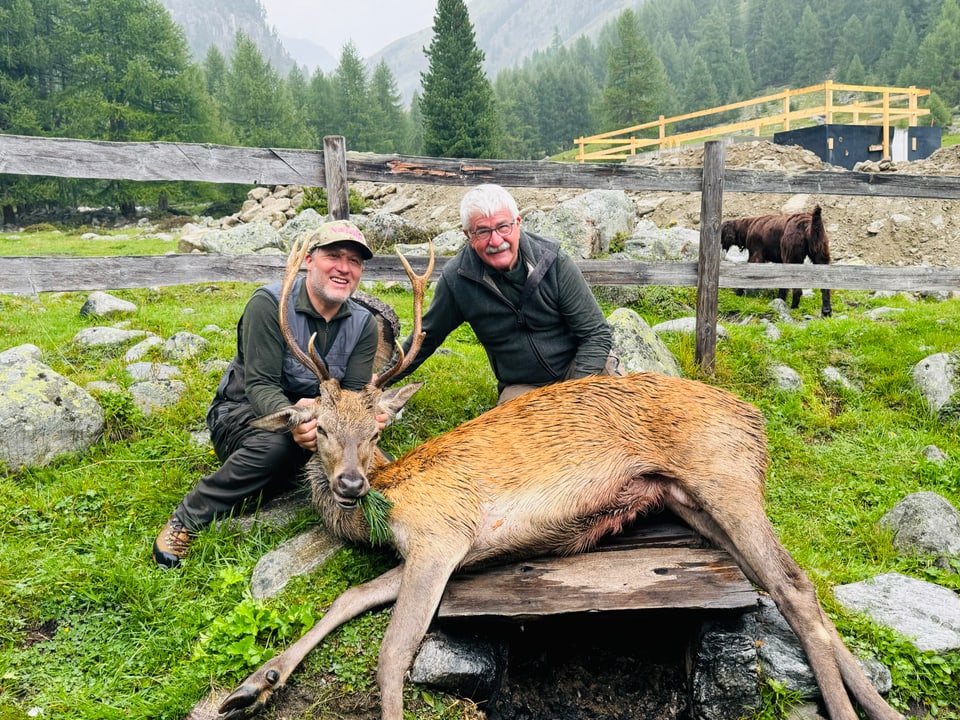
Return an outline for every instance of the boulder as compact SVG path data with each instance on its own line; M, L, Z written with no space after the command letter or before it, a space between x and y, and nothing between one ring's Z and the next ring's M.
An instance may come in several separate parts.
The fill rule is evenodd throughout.
M62 454L84 451L98 440L104 428L104 414L96 400L83 389L42 363L39 349L32 345L23 345L0 353L0 461L12 470L22 466L43 466Z

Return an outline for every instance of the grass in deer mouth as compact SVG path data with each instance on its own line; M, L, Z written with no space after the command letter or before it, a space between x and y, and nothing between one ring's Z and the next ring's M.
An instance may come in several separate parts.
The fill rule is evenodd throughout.
M370 528L370 541L373 546L388 544L392 539L392 533L388 521L390 511L393 504L381 493L373 488L370 491L358 499L361 510Z

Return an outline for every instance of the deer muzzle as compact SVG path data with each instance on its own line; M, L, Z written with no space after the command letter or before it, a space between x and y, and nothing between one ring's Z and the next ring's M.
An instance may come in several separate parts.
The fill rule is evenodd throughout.
M344 509L351 509L356 507L358 499L369 491L369 484L365 475L357 470L351 470L337 474L331 483L331 489L335 502Z

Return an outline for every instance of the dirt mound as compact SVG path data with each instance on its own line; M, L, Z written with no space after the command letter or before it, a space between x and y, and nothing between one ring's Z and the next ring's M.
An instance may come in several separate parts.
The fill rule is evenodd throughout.
M902 173L916 175L943 175L960 176L960 145L940 148L923 160L901 163L897 163L897 170Z
M815 171L825 170L825 164L815 153L798 146L779 145L766 141L752 141L740 143L733 143L726 146L724 163L725 167L748 168L784 172ZM664 167L702 167L704 154L702 147L696 147L647 154L628 161L629 164Z
M833 262L885 266L926 265L960 267L960 217L957 201L816 194L797 196L726 192L723 199L723 217L737 217L782 212L787 208L809 209L819 203L830 240ZM828 171L848 172L844 169L826 165L816 154L798 146L785 146L758 140L729 144L725 150L725 166L783 172ZM458 207L465 188L457 186L396 185L382 202L403 198L407 207L401 214L409 220L441 230L459 228ZM660 227L681 226L698 230L700 221L700 193L630 193L640 206L656 208L646 216ZM921 161L893 164L887 172L921 175L960 175L960 146L942 148ZM534 208L548 210L563 201L587 191L579 189L512 188L522 213ZM703 163L702 147L640 155L631 163L664 167L700 167Z

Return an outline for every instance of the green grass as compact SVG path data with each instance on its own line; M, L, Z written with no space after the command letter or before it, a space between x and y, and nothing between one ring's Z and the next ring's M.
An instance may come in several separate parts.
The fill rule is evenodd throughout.
M190 559L179 572L160 572L149 559L152 540L181 496L217 463L209 448L193 445L189 433L202 428L205 410L219 377L201 372L203 360L233 356L235 323L254 285L223 283L114 292L139 306L130 326L166 336L215 324L225 332L203 331L212 344L207 356L181 364L189 391L178 406L144 417L122 396L106 396L107 433L92 449L41 468L23 468L0 475L0 718L25 718L36 707L44 718L180 718L211 688L231 687L261 662L294 640L344 588L374 576L392 563L384 551L349 549L307 578L297 578L274 600L254 602L246 587L258 557L315 522L307 510L282 530L258 526L248 533L224 524L200 534ZM830 587L894 570L960 591L959 579L924 560L898 556L874 523L908 492L932 489L960 507L960 434L957 427L930 419L910 381L910 369L921 357L960 347L960 303L871 298L867 293L836 292L833 319L784 327L781 341L769 342L755 317L769 313L769 297L740 297L720 291L721 320L732 336L718 346L715 376L705 379L756 403L766 414L772 459L768 490L769 512L786 547L809 572L829 613L858 652L874 654L894 669L896 687L890 701L903 710L911 699L941 711L937 717L958 718L960 656L921 654L888 631L843 611L831 598ZM415 375L427 384L410 402L400 422L386 429L382 445L395 455L492 407L496 394L486 358L469 329L460 329ZM0 350L29 342L40 347L46 364L81 385L98 378L128 384L121 353L92 353L75 348L70 339L82 328L101 323L78 316L86 293L47 293L36 299L0 295ZM325 703L368 702L375 685L376 651L390 612L382 611L354 621L334 634L306 660L308 669L324 672L328 681L318 692ZM695 303L694 289L645 288L635 308L650 323L688 313ZM454 699L407 685L409 718L464 718L464 705ZM775 361L789 364L803 376L804 389L793 394L774 389L765 372ZM666 339L688 376L697 377L692 337L674 336ZM397 308L406 332L410 326L410 296L404 290L376 287L372 291ZM826 387L819 373L829 364L839 368L864 389L858 393ZM904 314L874 322L861 315L878 305L902 306ZM920 450L929 443L939 446L951 459L941 466L923 460ZM775 717L784 693L769 691L764 717ZM819 298L805 298L801 310L817 312Z
M34 229L26 229L22 232L12 232L0 233L0 256L87 256L98 257L103 256L160 255L177 250L176 241L146 236L137 230L91 230L86 228L61 230L45 226L40 226ZM89 234L95 237L82 237Z

